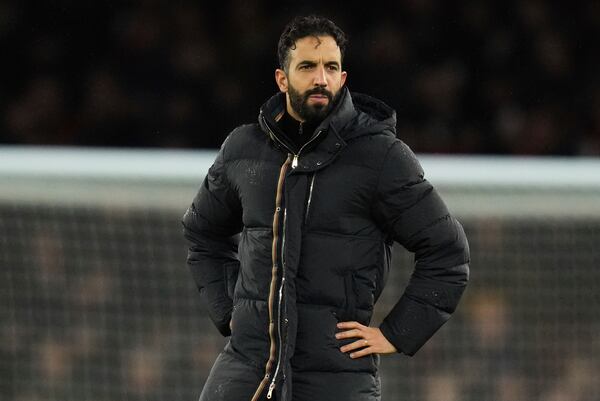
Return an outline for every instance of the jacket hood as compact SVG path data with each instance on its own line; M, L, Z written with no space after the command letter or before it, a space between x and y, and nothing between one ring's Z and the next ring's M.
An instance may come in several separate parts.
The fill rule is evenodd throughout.
M396 135L396 111L376 98L367 95L349 91L348 87L344 87L340 98L332 111L319 126L317 130L327 130L331 128L346 141L360 136L383 133L394 136ZM270 135L275 123L283 112L285 107L285 94L280 92L269 99L260 109L259 122L262 129ZM265 127L265 120L270 125Z
M353 92L352 97L354 107L357 111L356 117L350 130L353 137L369 134L385 132L396 137L396 111L382 101L368 95Z

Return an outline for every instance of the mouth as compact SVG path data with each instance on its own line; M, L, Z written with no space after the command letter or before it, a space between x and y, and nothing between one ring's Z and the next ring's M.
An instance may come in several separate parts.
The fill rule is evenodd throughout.
M328 102L329 100L329 98L325 95L317 94L313 94L315 95L310 95L309 98L310 99L316 102L323 103Z

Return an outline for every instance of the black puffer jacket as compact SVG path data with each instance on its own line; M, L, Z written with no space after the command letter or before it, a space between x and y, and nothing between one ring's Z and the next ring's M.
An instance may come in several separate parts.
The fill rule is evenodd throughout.
M277 94L260 109L259 124L240 126L229 135L183 220L185 236L192 242L187 261L214 322L221 333L232 337L214 365L200 400L246 401L262 399L268 394L279 400L309 401L380 400L377 355L354 360L339 350L341 345L355 340L336 340L336 322L356 320L368 326L377 300L385 284L390 262L393 240L415 253L415 269L404 294L380 326L384 335L401 352L412 356L453 313L468 279L468 248L464 232L431 186L410 149L395 136L395 112L381 101L343 89L342 97L328 118L316 130L312 140L298 152L277 126L274 119L284 111L285 95Z

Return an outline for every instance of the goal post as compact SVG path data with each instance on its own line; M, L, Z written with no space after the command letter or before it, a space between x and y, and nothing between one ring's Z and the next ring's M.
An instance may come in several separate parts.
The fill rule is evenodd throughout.
M53 204L71 204L134 207L142 206L163 209L180 209L188 204L216 155L214 150L121 150L57 147L14 147L0 147L0 201L11 201ZM600 160L596 158L545 158L423 155L419 157L426 176L438 190L454 213L464 217L485 215L500 216L583 216L600 214Z

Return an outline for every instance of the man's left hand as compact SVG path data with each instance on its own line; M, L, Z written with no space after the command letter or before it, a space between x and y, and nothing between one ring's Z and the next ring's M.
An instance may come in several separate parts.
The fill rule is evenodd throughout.
M339 348L343 352L355 351L349 354L352 359L359 358L371 354L385 354L397 352L397 350L385 337L379 328L366 326L354 321L349 322L341 322L337 324L338 329L344 330L337 333L336 339L356 338L358 340Z

